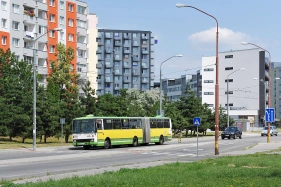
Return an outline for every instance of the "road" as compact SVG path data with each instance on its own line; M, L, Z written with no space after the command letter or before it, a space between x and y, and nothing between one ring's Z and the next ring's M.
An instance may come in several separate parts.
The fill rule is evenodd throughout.
M152 144L147 146L114 148L106 150L100 149L83 150L83 148L66 147L44 148L38 148L36 152L28 149L12 150L0 150L0 180L11 180L64 173L99 168L103 168L115 166L129 165L135 163L143 163L159 161L193 161L201 159L214 157L214 137L201 137L199 140L198 158L197 155L197 139L195 138L182 139L180 144L177 139L173 139L171 142L167 142L163 145L156 145ZM220 154L235 151L239 151L260 142L266 142L267 137L262 137L257 134L250 134L246 135L243 135L243 139L231 139L219 140L219 148ZM281 140L280 136L272 136L270 141Z

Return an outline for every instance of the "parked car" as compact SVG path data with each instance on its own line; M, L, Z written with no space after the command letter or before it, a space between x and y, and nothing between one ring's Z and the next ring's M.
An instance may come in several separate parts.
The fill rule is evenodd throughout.
M242 130L238 127L230 126L232 127L228 127L222 132L221 137L223 139L227 137L229 139L231 138L236 139L238 136L241 140L242 138Z
M277 126L270 126L270 134L271 136L276 135L277 136L278 135L278 131L276 127ZM268 126L267 126L263 127L263 128L261 132L261 136L267 135L268 133Z

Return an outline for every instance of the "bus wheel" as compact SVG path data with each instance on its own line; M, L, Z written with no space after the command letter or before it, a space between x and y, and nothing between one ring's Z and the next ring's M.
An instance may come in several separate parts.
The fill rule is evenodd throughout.
M162 135L161 135L159 140L159 144L162 145L164 144L164 139Z
M89 150L91 146L89 145L85 145L83 146L84 150Z
M111 144L109 138L107 138L104 143L104 147L105 149L109 149L111 146Z
M138 145L138 141L137 137L134 137L133 142L133 147L137 147Z

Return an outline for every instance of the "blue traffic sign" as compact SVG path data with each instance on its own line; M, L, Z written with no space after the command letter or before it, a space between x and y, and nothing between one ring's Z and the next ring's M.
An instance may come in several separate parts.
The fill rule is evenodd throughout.
M195 117L193 120L194 127L195 126L200 126L201 120L199 117Z
M266 108L266 112L265 117L266 122L274 122L275 120L275 109L273 108Z

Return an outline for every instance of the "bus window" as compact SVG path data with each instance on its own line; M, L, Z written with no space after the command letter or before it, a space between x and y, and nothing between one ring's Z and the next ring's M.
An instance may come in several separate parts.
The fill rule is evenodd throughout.
M157 121L152 119L150 121L150 128L157 128Z
M119 119L113 119L113 129L121 129L121 120Z
M102 120L98 119L96 121L96 126L98 130L101 130L102 128Z
M130 119L129 124L131 129L138 129L142 128L141 119Z
M142 124L141 119L137 119L137 128L142 128Z
M122 129L129 129L129 120L125 119L120 120L122 121Z
M158 119L157 122L157 128L163 128L163 119Z
M170 126L169 119L164 119L164 128L170 128Z
M103 120L104 124L104 128L105 130L108 129L112 129L112 120L110 119L105 119Z

